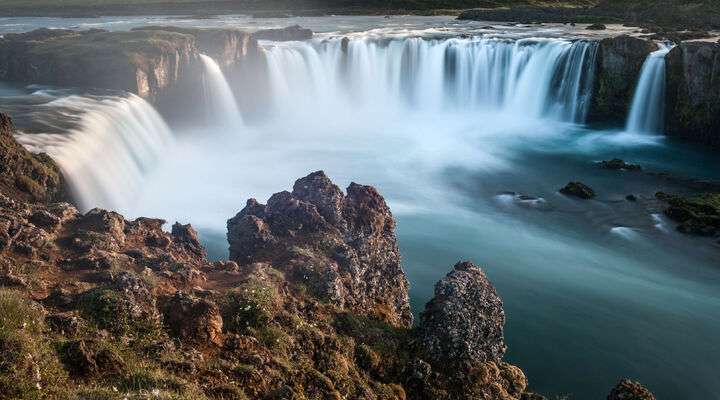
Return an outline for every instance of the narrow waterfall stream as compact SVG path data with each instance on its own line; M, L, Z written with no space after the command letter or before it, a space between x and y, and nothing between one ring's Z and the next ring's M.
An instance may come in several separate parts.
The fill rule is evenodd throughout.
M223 73L220 67L214 59L204 54L200 54L200 60L203 66L204 102L206 108L207 121L210 126L219 126L231 129L235 128L240 128L243 124L243 120L231 87Z
M672 46L664 43L658 43L659 49L649 55L643 65L635 92L626 126L627 132L657 134L662 133L664 123L665 89L665 58L672 48Z

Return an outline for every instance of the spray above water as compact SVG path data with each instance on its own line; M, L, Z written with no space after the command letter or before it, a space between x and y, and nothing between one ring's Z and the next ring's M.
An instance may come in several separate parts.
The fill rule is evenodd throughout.
M642 67L639 79L633 99L629 116L626 125L626 131L634 133L662 133L664 121L665 79L665 58L672 48L669 44L658 43L659 49L649 55Z
M67 179L76 202L84 211L94 207L123 210L132 203L136 195L143 189L145 177L159 161L162 155L173 142L173 135L163 119L152 106L140 97L133 95L105 98L86 97L73 95L49 102L47 106L56 107L69 119L77 119L77 126L64 134L35 134L19 135L17 139L31 151L47 153L58 163Z
M235 97L229 84L221 69L214 59L204 54L200 54L200 60L203 66L203 82L205 91L204 94L208 122L212 125L217 125L227 128L239 128L244 124Z

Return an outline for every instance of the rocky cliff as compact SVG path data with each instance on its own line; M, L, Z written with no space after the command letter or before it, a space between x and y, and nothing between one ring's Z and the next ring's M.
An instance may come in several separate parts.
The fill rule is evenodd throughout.
M720 146L720 44L703 42L686 42L675 47L667 56L666 117L666 130L668 134L685 139L697 142Z
M635 88L643 65L648 55L658 47L654 42L624 35L616 37L604 39L600 41L597 54L597 61L593 100L589 110L588 121L593 122L614 122L625 121L629 112Z
M11 118L4 114L0 113L0 191L20 199L31 201L44 202L63 199L66 193L64 187L62 173L55 163L46 154L33 155L14 140L14 131Z

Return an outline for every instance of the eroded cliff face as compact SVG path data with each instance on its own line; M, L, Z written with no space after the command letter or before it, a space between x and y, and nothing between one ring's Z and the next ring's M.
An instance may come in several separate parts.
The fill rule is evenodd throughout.
M652 41L632 37L624 35L600 40L597 56L596 74L593 98L588 115L588 122L612 122L625 121L629 113L636 85L640 76L640 72L647 57L650 53L657 49L657 45Z
M703 42L685 42L675 47L667 56L666 117L666 130L668 134L684 139L696 142L720 146L720 44Z
M79 31L41 29L23 34L10 34L0 40L0 76L4 80L65 86L90 87L122 90L134 93L151 100L179 79L184 69L196 55L195 37L172 32L149 31L127 32L107 32L99 30Z

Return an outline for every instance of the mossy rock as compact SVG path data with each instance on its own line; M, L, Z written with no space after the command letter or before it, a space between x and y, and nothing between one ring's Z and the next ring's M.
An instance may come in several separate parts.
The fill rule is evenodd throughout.
M656 194L657 198L668 203L669 207L665 210L665 214L670 218L680 223L677 229L683 233L704 236L716 236L720 234L720 193L705 193L693 196L686 197L674 195L669 195L661 192Z

